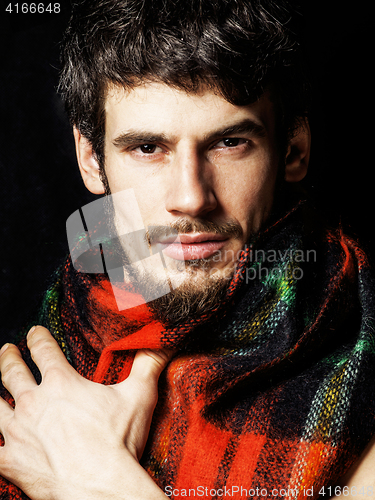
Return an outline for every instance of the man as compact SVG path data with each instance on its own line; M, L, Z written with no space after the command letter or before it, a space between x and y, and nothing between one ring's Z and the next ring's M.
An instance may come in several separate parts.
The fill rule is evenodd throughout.
M0 365L4 385L15 400L15 410L1 400L0 428L5 440L0 466L0 472L31 498L160 498L166 496L243 497L263 496L299 498L339 493L333 488L363 451L373 434L373 352L371 345L372 282L365 256L351 239L324 227L299 191L286 185L300 181L306 174L310 149L310 133L306 117L307 91L287 5L271 2L236 2L144 3L107 0L77 4L66 38L61 86L73 125L79 167L86 186L91 192L115 197L132 190L152 255L163 253L162 265L149 272L125 266L125 283L114 286L110 275L83 272L68 259L48 291L38 321L48 328L77 372L71 368L45 327L32 329L26 342L43 380L38 387L33 377L39 377L23 340L19 346L32 370L27 369L17 348L8 344L1 352ZM173 290L147 303L137 300L147 289L158 290L165 277ZM4 480L3 498L22 498L20 491ZM159 400L150 429L150 421L156 401L158 376L171 358L159 384ZM115 207L115 224L122 246L120 207Z

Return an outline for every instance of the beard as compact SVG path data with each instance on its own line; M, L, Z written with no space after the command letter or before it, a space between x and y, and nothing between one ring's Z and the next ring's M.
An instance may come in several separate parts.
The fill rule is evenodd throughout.
M186 278L182 284L168 293L149 303L149 306L158 320L171 326L183 323L192 318L208 314L218 308L225 297L229 284L234 273L235 264L231 267L225 275L211 272L221 252L217 252L210 257L181 262ZM147 241L150 247L162 236L168 235L168 229L173 235L206 232L234 238L239 238L242 234L242 227L236 222L231 220L220 223L202 219L189 220L182 217L167 226L158 226L146 232ZM148 287L153 286L151 279L148 283Z
M176 326L185 322L192 318L196 318L210 313L218 308L225 297L230 281L226 279L218 279L216 280L207 280L207 283L202 284L199 288L186 284L155 300L149 303L149 307L153 312L156 319L170 326Z
M175 273L183 277L177 287L172 287L170 274L168 280L170 288L169 293L163 293L161 289L165 283L152 272L134 272L131 276L131 281L136 291L144 297L159 297L151 301L147 301L155 319L169 326L176 326L185 322L192 318L208 314L215 310L219 307L225 296L236 266L236 261L232 262L219 272L215 266L221 257L219 251L208 258L180 261L174 261ZM208 232L229 237L239 237L243 234L241 226L236 221L227 221L220 223L199 219L191 221L182 217L170 224L161 226L153 226L146 232L145 237L148 246L152 249L161 236L177 235L181 233L186 234L197 232Z
M224 270L217 272L215 265L220 259L220 251L207 258L174 262L177 274L184 273L184 278L177 287L173 287L169 278L169 293L163 293L162 289L165 283L155 272L147 271L127 266L130 274L126 277L134 287L134 291L144 297L155 318L165 324L173 326L183 323L192 318L208 314L219 307L225 296L236 266L235 258ZM233 220L217 221L198 219L191 220L185 217L180 217L173 222L163 225L149 226L143 238L143 245L147 244L148 248L155 251L154 245L160 238L171 235L177 238L177 234L183 234L207 232L231 238L242 238L243 231L241 226L238 222ZM109 207L108 212L114 214L110 201L110 192L105 173L102 173L102 180L106 188L107 202ZM122 254L122 260L125 264L129 264L128 252L120 242L118 252Z
M186 261L184 272L186 276L183 283L176 288L154 300L149 302L148 305L157 320L170 326L175 326L185 322L192 318L208 314L217 309L225 297L232 276L220 277L216 277L210 273L208 259L204 259L204 262L198 261ZM146 280L144 275L136 286L138 292L144 295L144 290L149 294L155 294L152 296L157 296L157 292L160 285L153 277L149 276ZM147 290L142 289L147 286Z

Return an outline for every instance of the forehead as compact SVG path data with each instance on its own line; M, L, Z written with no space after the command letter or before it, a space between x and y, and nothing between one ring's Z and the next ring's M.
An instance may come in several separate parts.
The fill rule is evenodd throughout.
M106 120L106 136L113 138L131 129L167 135L176 139L187 136L199 140L210 135L214 131L247 120L260 129L264 129L265 135L273 137L275 124L274 107L267 92L255 103L245 106L237 106L230 103L217 93L210 89L203 88L198 92L192 93L172 87L162 83L148 83L129 90L119 87L110 87L107 93L105 104Z

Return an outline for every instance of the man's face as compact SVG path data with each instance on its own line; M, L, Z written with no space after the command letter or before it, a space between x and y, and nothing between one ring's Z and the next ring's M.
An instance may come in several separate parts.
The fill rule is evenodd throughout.
M185 269L177 275L178 285L199 289L205 284L230 277L233 273L239 253L252 234L258 231L271 210L279 160L276 146L274 109L266 94L254 104L240 107L231 104L213 91L205 90L195 94L177 90L161 83L151 83L126 91L121 88L112 88L106 98L105 171L111 194L130 188L134 190L145 226L171 226L179 231L179 240L172 244L173 239L157 234L151 243L158 249L163 249L167 259L185 262Z

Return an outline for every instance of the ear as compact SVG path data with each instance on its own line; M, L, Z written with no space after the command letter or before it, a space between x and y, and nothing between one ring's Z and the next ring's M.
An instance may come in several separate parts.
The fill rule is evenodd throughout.
M105 190L102 182L100 178L100 168L90 142L84 137L75 126L73 129L77 158L80 171L83 181L88 190L94 194L104 194Z
M301 123L297 131L290 141L288 146L288 150L286 158L285 175L285 180L288 182L297 182L303 179L307 173L308 165L310 156L311 136L310 128L307 119Z

